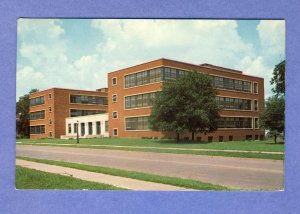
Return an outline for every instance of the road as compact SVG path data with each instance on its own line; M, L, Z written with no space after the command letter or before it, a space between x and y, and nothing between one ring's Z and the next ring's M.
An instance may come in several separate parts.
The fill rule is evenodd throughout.
M101 149L76 148L64 147L42 146L17 145L17 156L31 157L36 158L78 163L89 165L100 166L143 172L166 176L186 178L222 185L233 188L249 190L263 189L264 190L279 190L283 189L283 160L267 160L261 159L239 158L211 156L176 154L170 154L147 152L124 151Z

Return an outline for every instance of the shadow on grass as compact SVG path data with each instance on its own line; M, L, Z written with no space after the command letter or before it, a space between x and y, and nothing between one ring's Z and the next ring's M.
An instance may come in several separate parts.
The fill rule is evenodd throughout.
M155 142L153 143L164 144L210 144L213 142L199 141L185 140L181 140L178 142L175 140L156 140L152 142Z
M282 144L284 144L284 141L280 142L276 142L278 143L272 142L267 142L264 144L270 145L274 145L279 144L277 145Z

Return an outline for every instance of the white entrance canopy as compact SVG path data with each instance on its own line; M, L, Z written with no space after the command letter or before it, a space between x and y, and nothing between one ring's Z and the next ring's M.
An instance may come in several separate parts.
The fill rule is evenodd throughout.
M99 114L83 116L74 117L70 117L66 118L66 134L65 136L61 136L61 138L76 138L77 136L77 131L78 129L79 138L94 138L109 137L108 126L108 113L103 113L105 114Z

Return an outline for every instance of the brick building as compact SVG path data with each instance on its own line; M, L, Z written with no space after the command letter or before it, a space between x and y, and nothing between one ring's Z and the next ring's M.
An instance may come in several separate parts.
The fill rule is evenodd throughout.
M252 139L262 139L264 136L264 130L258 127L258 121L259 113L264 109L264 79L244 74L240 71L207 64L196 65L167 59L156 60L109 73L108 76L108 96L109 136L122 137L175 137L174 133L169 133L166 135L160 132L156 132L149 130L149 126L148 119L151 112L152 101L157 92L161 90L161 85L164 81L174 79L192 70L194 70L212 75L213 86L218 90L217 102L225 108L220 113L221 119L218 124L218 130L212 133L195 135L196 139L206 141L226 141ZM180 136L182 138L191 139L191 133L187 133Z
M68 117L82 116L86 115L97 114L107 112L108 108L107 103L107 97L108 95L107 88L98 89L97 91L91 91L67 89L56 88L53 88L31 94L30 95L30 138L58 138L62 135L65 135L65 119Z

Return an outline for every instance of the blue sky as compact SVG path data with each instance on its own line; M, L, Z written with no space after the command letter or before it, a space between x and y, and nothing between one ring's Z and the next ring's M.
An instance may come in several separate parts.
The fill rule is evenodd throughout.
M271 96L271 87L269 83L275 65L285 58L285 22L281 20L154 20L150 19L144 20L58 19L18 19L17 75L17 98L29 92L32 87L42 90L53 87L71 88L91 90L102 87L107 87L107 73L112 71L163 57L195 64L208 63L220 66L241 70L246 74L263 77L265 81L265 97Z

